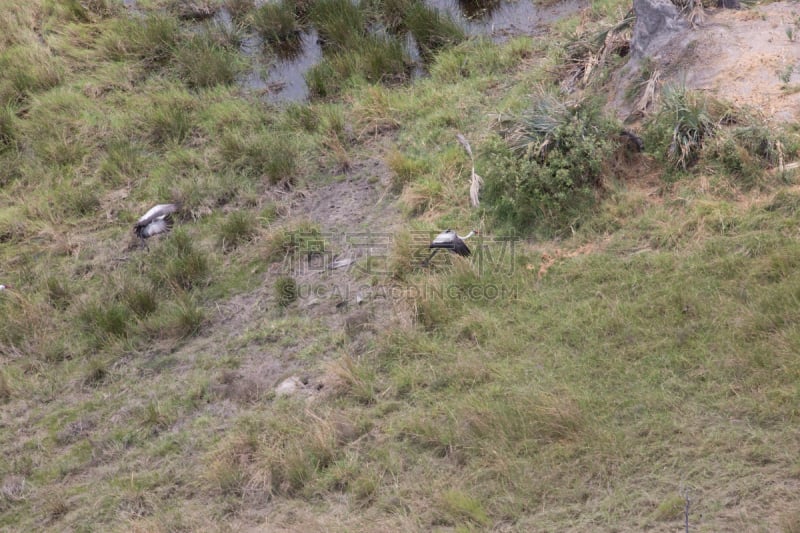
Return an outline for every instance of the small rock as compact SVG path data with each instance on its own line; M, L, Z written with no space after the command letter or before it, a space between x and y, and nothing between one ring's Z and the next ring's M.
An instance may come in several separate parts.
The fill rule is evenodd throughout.
M289 396L294 394L304 387L304 385L300 378L296 376L292 376L285 379L276 387L275 392L275 396Z

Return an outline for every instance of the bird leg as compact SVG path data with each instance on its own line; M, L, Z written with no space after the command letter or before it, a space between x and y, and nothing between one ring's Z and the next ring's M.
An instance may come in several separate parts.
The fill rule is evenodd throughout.
M430 261L436 254L440 249L441 248L434 248L432 252L430 254L425 260L421 262L421 266L423 267L427 267L429 265Z

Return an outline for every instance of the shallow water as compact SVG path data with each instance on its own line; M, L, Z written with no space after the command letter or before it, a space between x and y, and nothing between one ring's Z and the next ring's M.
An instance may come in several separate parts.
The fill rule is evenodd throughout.
M535 35L544 31L545 27L558 19L574 12L586 5L587 0L567 0L552 6L543 7L535 4L532 0L426 0L427 5L449 15L464 28L470 36L485 35L499 43L515 35ZM281 103L307 100L310 94L304 77L308 70L323 58L316 30L312 29L302 33L294 46L278 54L277 60L270 62L271 53L265 52L263 42L259 36L250 36L243 43L242 50L253 61L253 67L240 81L246 89L262 93L267 100L273 103ZM406 34L406 48L415 64L414 75L418 76L425 73L414 38ZM215 18L221 24L232 24L229 13L223 8Z
M509 36L518 35L533 35L543 30L545 25L552 23L567 14L575 11L587 3L583 0L569 0L553 6L542 7L531 0L426 0L427 5L449 15L463 26L469 35L487 35L497 42Z

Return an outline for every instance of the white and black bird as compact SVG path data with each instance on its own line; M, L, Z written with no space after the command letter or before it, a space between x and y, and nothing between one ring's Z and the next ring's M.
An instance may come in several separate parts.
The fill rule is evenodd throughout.
M134 227L134 232L142 241L154 235L160 234L169 231L173 224L172 215L178 211L179 207L177 204L159 204L153 207L144 214L136 223Z
M433 250L426 260L422 264L427 265L428 263L439 250L444 249L449 250L458 255L464 257L469 257L471 253L470 249L464 241L478 233L478 230L473 230L465 236L461 238L453 229L447 229L435 237L428 247Z

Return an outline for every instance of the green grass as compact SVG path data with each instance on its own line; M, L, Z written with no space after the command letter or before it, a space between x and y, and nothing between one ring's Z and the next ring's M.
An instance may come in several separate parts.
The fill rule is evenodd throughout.
M420 2L414 2L406 10L404 14L405 24L416 41L422 55L429 60L433 58L433 54L447 47L457 44L465 39L465 31L446 15L444 15Z
M648 131L640 168L661 187L616 179L606 142L616 133L589 98L580 107L531 95L531 87L556 84L564 48L584 18L563 22L545 41L520 37L500 46L441 28L413 28L409 4L372 2L363 13L337 2L311 6L308 19L329 25L321 85L329 100L275 107L231 82L238 55L232 41L212 28L166 15L169 2L141 2L142 16L128 16L109 2L51 2L43 5L12 1L0 23L0 60L8 69L0 88L0 284L0 400L5 418L0 438L0 529L145 531L276 528L348 531L581 531L682 529L685 488L692 495L691 530L797 531L798 426L800 250L796 240L800 201L792 174L764 171L797 158L797 132L763 124L747 111L686 96L687 113L657 115ZM431 34L430 76L398 84L407 67L394 37L366 38L366 27L376 21ZM354 239L377 225L392 229L386 258L377 245L348 269L309 271L297 268L321 243L339 259L362 249ZM421 269L430 236L445 228L481 228L470 261L445 253ZM131 226L152 204L179 200L184 204L171 232L139 244ZM704 105L716 125L686 155L686 171L668 151L677 127L679 141L699 138L688 124ZM455 138L467 137L485 184L477 210L468 203L472 162ZM589 17L599 24L627 8L617 1L594 5ZM512 226L525 229L512 254L495 240ZM294 396L276 395L275 386L292 376L304 384ZM555 197L567 201L569 216L543 218ZM499 135L497 116L514 118L518 137ZM515 222L496 216L499 197L514 205ZM252 3L235 1L243 29L251 22ZM317 296L311 288L341 289L341 302ZM291 10L304 23L308 5L295 1Z
M208 33L200 33L186 40L176 51L174 60L180 76L190 88L199 88L212 87L219 84L230 85L234 83L238 75L244 68L244 62L235 50L222 46Z
M291 2L285 1L277 3L267 3L260 6L255 10L252 16L252 24L256 31L261 35L263 39L269 43L276 44L284 43L297 38L301 27L295 17L294 8Z

